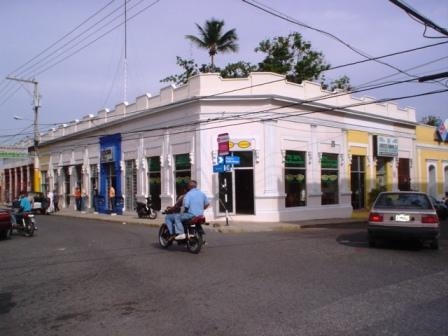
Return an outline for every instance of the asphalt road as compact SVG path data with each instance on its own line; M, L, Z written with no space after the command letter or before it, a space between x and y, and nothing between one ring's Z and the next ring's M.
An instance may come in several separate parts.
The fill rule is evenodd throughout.
M216 335L229 336L252 335L367 335L448 335L448 237L444 223L440 251L435 251L408 243L385 243L374 249L368 248L364 229L360 227L326 229L306 229L296 232L243 233L229 234L207 232L208 244L199 255L189 254L183 245L164 250L157 245L157 229L139 225L127 225L90 220L52 216L38 216L39 230L35 237L27 238L15 235L8 241L0 241L0 335L10 336L21 335L127 335Z

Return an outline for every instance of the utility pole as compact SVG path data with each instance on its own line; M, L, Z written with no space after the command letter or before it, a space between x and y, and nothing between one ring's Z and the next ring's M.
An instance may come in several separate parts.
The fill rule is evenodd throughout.
M34 131L33 143L34 157L34 172L33 191L40 191L40 172L38 152L39 138L38 115L40 104L40 100L38 86L38 82L34 80L30 80L17 78L8 76L6 79L20 82L29 83L34 85L34 90L33 99L34 107L33 105L34 117L33 125Z

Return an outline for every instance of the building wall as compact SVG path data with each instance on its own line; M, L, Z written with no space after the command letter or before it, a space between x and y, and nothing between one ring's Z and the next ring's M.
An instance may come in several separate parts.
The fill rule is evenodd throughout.
M233 220L256 221L269 221L345 217L351 216L352 208L351 173L353 156L364 156L365 183L364 198L376 184L376 171L377 159L374 155L374 137L381 136L398 139L397 157L391 157L385 166L387 178L386 184L389 189L397 189L398 158L405 158L415 162L415 110L401 109L394 104L372 104L372 98L356 98L351 95L324 91L318 84L306 82L299 84L286 82L284 76L268 73L253 73L246 79L222 79L216 74L202 74L191 79L188 84L178 88L171 86L162 89L158 96L143 95L131 104L119 104L111 111L106 109L49 131L41 137L42 168L48 172L49 188L57 187L60 194L64 194L64 206L72 206L72 188L79 180L90 196L96 186L106 199L104 181L100 176L97 186L92 185L95 169L101 171L101 155L100 138L108 134L120 134L121 158L117 166L121 172L122 197L134 197L126 191L126 163L132 161L136 171L136 198L149 196L148 176L149 170L147 159L151 157L159 158L161 174L160 202L162 208L173 203L176 197L174 155L187 154L191 168L191 178L198 180L200 188L209 196L212 206L206 213L212 220L224 220L225 212L220 207L223 188L221 184L223 176L230 176L233 190L227 192L234 201L232 215ZM286 155L297 153L303 156L303 177L306 181L306 190L298 206L286 206L286 172L290 167ZM213 172L219 160L217 149L217 136L228 132L231 142L231 152L253 160L250 166L240 167L236 165L227 175ZM333 204L322 205L326 192L323 188L333 188L337 182L337 201ZM253 205L242 197L241 193L253 194ZM333 173L326 172L323 166L331 162ZM410 175L418 177L418 171L413 164ZM126 205L124 211L134 211ZM354 109L346 106L359 105Z
M425 125L418 125L416 129L416 156L417 154L416 162L419 179L416 187L420 190L428 193L436 197L441 198L445 196L448 191L448 142L444 141L441 141L436 132L436 127Z

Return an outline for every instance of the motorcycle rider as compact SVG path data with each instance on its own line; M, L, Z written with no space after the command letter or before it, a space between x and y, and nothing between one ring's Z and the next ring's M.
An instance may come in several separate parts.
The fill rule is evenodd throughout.
M209 206L209 202L207 197L202 191L197 188L197 182L194 180L189 180L187 187L188 192L185 195L183 199L183 206L185 210L184 213L176 214L174 219L175 233L183 232L175 236L175 240L182 240L186 238L183 227L182 223L187 221L194 217L203 215L205 209Z
M175 220L176 216L178 216L181 211L181 210L183 203L183 199L187 191L186 187L182 193L182 194L178 196L176 202L173 206L169 206L165 209L164 214L165 212L165 223L167 226L170 235L178 234L182 234L183 233L183 229L180 231L176 232L175 227Z
M32 210L32 206L30 201L26 194L23 193L20 195L18 207L19 205L18 211L11 214L11 221L13 225L17 225L17 219L21 219L24 213L27 212L31 212Z

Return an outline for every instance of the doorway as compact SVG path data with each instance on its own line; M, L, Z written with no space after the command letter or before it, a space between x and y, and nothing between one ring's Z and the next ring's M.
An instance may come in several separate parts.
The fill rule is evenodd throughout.
M236 214L251 215L255 214L254 197L254 181L253 158L253 151L231 152L230 156L238 156L241 164L235 165L231 171L219 173L218 177L219 189L219 212L222 213L227 212L231 214Z

